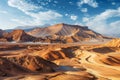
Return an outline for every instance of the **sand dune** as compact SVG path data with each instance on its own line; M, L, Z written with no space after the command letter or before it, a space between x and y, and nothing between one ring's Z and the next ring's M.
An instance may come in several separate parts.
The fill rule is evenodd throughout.
M118 38L119 39L114 39L109 42L105 44L105 46L114 47L120 47L120 39Z

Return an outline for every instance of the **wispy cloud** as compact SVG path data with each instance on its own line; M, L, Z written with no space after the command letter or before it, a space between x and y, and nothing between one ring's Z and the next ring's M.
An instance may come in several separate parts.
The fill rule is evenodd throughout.
M14 7L24 12L30 11L35 9L42 8L42 6L40 7L41 6L38 7L34 5L28 3L23 0L8 0L8 4L9 6Z
M87 17L83 17L82 21L83 19L83 22L88 22L89 20L89 18Z
M26 22L29 22L29 25L36 25L45 24L47 20L48 21L55 20L62 17L62 14L59 13L55 11L46 9L42 6L38 5L40 6L37 6L33 4L27 2L23 0L8 0L8 5L12 7L14 7L20 10L26 14L27 15L31 17L31 18L33 18ZM39 10L38 9L40 10L38 12L34 12L35 10ZM22 21L20 20L18 21L17 19L17 22L21 21L20 22ZM26 20L23 20L23 24L25 21ZM14 21L16 21L15 19Z
M24 19L24 21L14 18L15 19L11 19L11 21L15 22L20 25L26 25L31 24L31 21L27 20L28 19Z
M81 12L85 12L84 13L88 11L88 9L86 8L81 8Z
M97 4L96 0L79 0L79 2L77 2L77 5L80 7L85 4L86 4L94 8L98 7L98 2Z
M75 19L76 21L78 17L76 15L72 15L71 14L70 19L75 21Z
M119 17L120 19L120 11L120 7L116 9L108 9L105 11L95 16L90 17L88 18L89 17L84 17L83 20L83 22L86 22L84 23L92 29L98 32L106 34L111 33L115 33L120 32L120 26L119 28L120 20L119 18L119 20L109 23L110 24L107 23L108 19L111 19L115 17Z

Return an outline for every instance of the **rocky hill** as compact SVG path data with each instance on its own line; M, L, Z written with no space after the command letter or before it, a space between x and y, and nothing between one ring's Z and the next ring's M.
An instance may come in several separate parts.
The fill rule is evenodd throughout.
M35 39L36 39L36 38L28 34L23 30L17 29L19 30L14 30L11 32L9 32L5 34L4 35L3 37L7 39L9 41L23 42L32 41Z
M88 27L76 25L70 25L62 23L60 24L58 24L51 26L43 28L39 28L33 29L34 30L28 32L28 34L33 36L35 37L39 37L46 38L54 42L60 41L65 42L76 42L86 40L96 39L98 40L106 38L105 36L104 38L104 36L89 29L88 28Z

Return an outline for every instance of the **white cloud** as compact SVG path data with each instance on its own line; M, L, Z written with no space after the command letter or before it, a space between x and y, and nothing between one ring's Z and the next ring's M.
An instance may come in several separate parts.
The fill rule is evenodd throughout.
M120 26L120 20L110 23L110 27L112 27L112 30L110 30L113 34L117 34L120 33L120 29L119 24Z
M117 21L110 23L110 26L113 26L114 28L114 26L118 27L120 24L120 20L118 21Z
M34 25L36 25L31 23L33 22L27 19L24 19L24 21L14 18L15 19L11 19L11 21L15 22L20 25L30 25L28 24L32 25L30 24Z
M14 7L20 10L26 14L27 15L33 18L28 21L27 19L27 22L29 22L29 25L36 25L45 24L47 20L48 21L49 21L57 19L63 16L55 11L49 10L48 10L41 6L39 6L39 7L34 5L30 3L28 3L23 0L8 0L8 5L12 7ZM36 13L32 11L39 9L40 11ZM24 22L26 21L24 20L22 21ZM45 10L45 11L42 10L46 9ZM17 20L12 20L15 21ZM19 20L20 21L21 23L21 20ZM50 1L52 0L48 0ZM18 23L18 20L17 21Z
M98 15L91 17L87 18L85 17L83 18L83 22L85 22L87 26L88 26L92 29L100 33L106 34L111 33L115 33L117 30L119 33L120 31L120 29L118 29L119 27L118 23L119 25L120 23L120 19L114 22L109 23L107 22L109 18L110 19L112 20L112 18L116 17L120 17L120 7L117 9L109 9L103 12ZM116 31L112 31L115 30L116 30Z
M57 19L58 17L62 17L62 15L58 13L51 10L48 10L48 11L36 13L26 13L29 15L32 17L33 17L39 20L46 21L47 20L48 21L53 19Z
M83 22L88 22L89 20L89 18L87 17L83 17L82 21L83 19Z
M80 8L83 4L86 4L94 8L98 7L98 2L97 4L96 0L79 0L79 2L77 2L77 4Z
M75 21L75 19L76 21L78 17L74 15L72 15L71 14L70 19Z
M37 8L42 8L42 6L38 7L34 5L28 3L23 0L8 0L8 5L12 7L18 8L20 10L24 12L26 12L30 10L39 9Z
M89 10L87 8L83 8L82 7L81 12L87 12Z

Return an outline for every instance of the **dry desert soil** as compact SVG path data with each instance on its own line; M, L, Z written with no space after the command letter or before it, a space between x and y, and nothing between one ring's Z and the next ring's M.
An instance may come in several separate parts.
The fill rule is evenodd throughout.
M96 43L90 42L83 42L67 44L58 43L56 44L47 44L27 43L10 43L8 42L0 43L0 80L120 80L120 39L115 39L111 40L108 40L104 42L94 42Z

